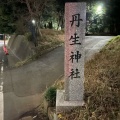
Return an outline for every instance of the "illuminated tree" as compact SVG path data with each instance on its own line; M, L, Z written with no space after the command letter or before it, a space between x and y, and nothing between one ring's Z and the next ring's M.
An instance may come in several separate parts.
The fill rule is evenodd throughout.
M87 32L92 32L94 34L95 33L99 33L103 32L105 27L105 23L104 20L106 16L105 15L106 11L104 3L94 2L95 3L90 4L92 3L89 4L88 2L87 11Z

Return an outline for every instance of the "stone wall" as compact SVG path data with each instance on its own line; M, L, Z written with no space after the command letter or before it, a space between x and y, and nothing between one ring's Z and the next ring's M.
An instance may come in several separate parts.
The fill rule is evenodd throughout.
M28 43L28 39L27 41L24 35L19 35L15 36L17 35L12 35L9 41L7 46L13 54L22 60L26 59L28 57L33 54L33 52L31 48L32 48L32 45L29 41Z

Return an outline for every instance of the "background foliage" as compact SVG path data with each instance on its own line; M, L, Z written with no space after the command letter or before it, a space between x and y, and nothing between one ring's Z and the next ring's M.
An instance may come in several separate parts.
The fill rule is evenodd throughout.
M0 0L0 33L11 33L16 32L19 34L23 34L29 30L29 26L31 23L32 19L35 19L37 24L37 26L39 29L44 28L57 29L62 28L60 29L64 28L64 7L66 2L81 2L81 1L81 0L6 0ZM120 18L118 14L118 13L120 10L120 1L118 0L82 0L83 1L86 2L87 2L87 14L86 12L87 17L86 30L87 33L98 34L119 34L120 32ZM101 5L102 6L101 13L100 12L97 12L97 7Z

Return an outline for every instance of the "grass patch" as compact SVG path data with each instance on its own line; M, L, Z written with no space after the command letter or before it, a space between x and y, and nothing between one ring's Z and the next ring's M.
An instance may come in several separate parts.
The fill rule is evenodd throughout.
M64 34L64 30L59 30L61 31L50 29L41 29L42 36L43 35L57 35Z
M35 55L32 56L32 59L36 59L40 57L38 56L40 56L44 53L49 51L49 50L53 49L58 46L62 44L63 43L59 38L58 40L58 35L61 34L61 31L59 31L48 29L43 29L42 31L41 29L42 36L40 40L38 42L38 47L35 48Z
M84 95L85 105L82 109L80 108L73 109L71 112L67 113L61 113L58 115L59 119L60 120L120 120L120 36L117 36L108 43L99 53L95 55L93 59L89 61L85 64L85 84L84 82L85 87L85 91Z

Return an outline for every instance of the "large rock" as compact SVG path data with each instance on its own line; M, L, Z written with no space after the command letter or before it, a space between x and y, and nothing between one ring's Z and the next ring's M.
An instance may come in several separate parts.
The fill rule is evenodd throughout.
M30 43L25 37L24 35L19 35L15 36L17 35L12 35L8 43L8 47L12 52L15 56L16 56L21 60L23 60L32 55L33 53L32 47L33 47Z

